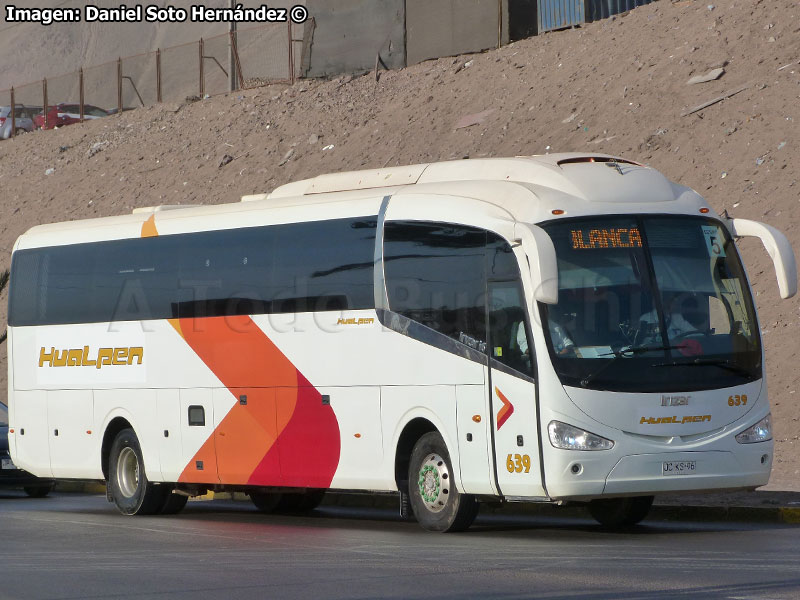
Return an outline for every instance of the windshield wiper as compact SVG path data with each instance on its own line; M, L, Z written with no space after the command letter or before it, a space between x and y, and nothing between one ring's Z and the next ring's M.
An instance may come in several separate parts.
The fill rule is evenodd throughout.
M595 377L603 372L621 357L631 357L635 355L653 351L662 351L678 349L683 346L630 346L618 351L611 350L614 356L607 363L603 364L600 368L583 378L580 383L582 387L586 388Z
M752 371L739 366L727 359L696 358L688 361L677 361L654 364L653 367L663 367L672 366L670 367L683 366L693 367L700 366L715 366L735 373L742 376L747 377L752 376Z

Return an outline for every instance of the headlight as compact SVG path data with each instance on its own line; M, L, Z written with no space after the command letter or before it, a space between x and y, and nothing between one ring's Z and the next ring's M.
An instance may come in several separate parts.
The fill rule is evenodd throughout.
M549 439L553 447L562 449L586 451L587 450L607 450L613 448L614 442L605 438L559 421L551 421L548 426Z
M741 444L747 444L767 441L772 439L771 413L757 423L735 436L736 441Z

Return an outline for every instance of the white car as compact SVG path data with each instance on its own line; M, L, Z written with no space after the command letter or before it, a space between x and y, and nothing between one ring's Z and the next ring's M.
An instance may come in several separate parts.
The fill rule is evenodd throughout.
M12 123L11 106L0 106L0 139L9 139L13 134L18 135L25 132L31 132L35 128L33 120L33 116L41 112L42 108L37 106L31 106L16 104L14 112L14 118Z

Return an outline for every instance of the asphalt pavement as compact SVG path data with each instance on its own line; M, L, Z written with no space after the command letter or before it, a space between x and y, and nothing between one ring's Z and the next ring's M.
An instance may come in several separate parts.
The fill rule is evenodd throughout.
M800 537L796 526L782 522L661 520L657 516L624 533L605 531L587 517L482 512L468 533L435 534L422 531L415 523L401 520L395 509L325 505L306 516L259 514L249 503L220 500L190 502L181 514L168 517L123 517L100 495L55 493L51 498L32 499L14 491L0 494L1 561L0 598L33 600L87 598L153 599L286 598L550 598L561 600L701 598L784 600L800 598Z

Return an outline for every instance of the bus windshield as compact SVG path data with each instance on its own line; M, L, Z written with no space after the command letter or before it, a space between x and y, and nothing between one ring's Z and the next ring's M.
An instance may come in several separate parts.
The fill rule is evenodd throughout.
M554 242L558 259L559 301L554 305L541 305L541 315L554 367L564 385L594 389L635 392L686 391L729 387L761 378L761 346L751 294L734 243L719 221L691 216L607 216L554 222L542 225Z

